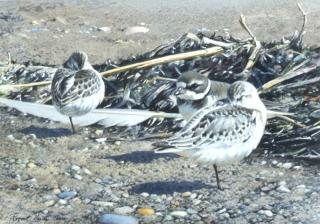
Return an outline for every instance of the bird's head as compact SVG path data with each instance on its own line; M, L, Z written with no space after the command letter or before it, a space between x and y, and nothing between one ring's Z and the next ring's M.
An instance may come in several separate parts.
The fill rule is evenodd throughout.
M178 79L176 85L176 89L175 94L179 99L188 100L198 100L203 99L210 89L210 83L209 79L202 75L194 71L187 71L189 72L182 73L180 77Z
M232 84L228 90L228 97L230 101L233 105L236 105L244 107L251 109L261 109L265 108L265 107L260 98L256 88L250 83L245 81L237 81Z
M63 65L64 68L67 68L74 71L78 71L82 69L92 69L92 67L89 63L88 61L88 57L86 53L82 51L77 51L71 54L71 55Z

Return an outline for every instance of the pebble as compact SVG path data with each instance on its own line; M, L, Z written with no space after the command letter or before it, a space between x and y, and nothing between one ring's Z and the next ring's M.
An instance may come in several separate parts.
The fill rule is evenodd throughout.
M138 33L145 33L149 32L149 28L142 26L132 26L134 27L130 27L126 29L125 33L126 35L130 35Z
M216 212L219 214L225 213L227 211L226 208L224 208L219 210Z
M193 199L192 202L194 205L199 205L202 201L199 199Z
M119 207L114 209L114 212L118 214L125 215L123 214L128 214L134 212L134 209L132 207L126 206L122 206L124 207Z
M14 136L12 135L8 135L7 138L11 141L15 141L16 140Z
M98 143L103 143L108 139L105 137L103 138L97 138L94 140Z
M191 208L188 208L187 211L187 213L192 214L196 214L199 212Z
M121 145L121 141L116 141L115 140L114 145L119 146Z
M84 167L83 169L82 167L82 171L86 174L90 176L92 175L92 172L88 169Z
M283 164L282 163L282 167L286 169L291 169L293 166L293 164L288 162Z
M105 214L100 217L98 222L101 224L137 224L140 222L135 217L127 216L112 214Z
M190 196L191 199L195 199L197 196L197 194L196 193L192 193Z
M155 214L155 213L154 209L150 208L139 208L137 211L137 213L143 216L150 216Z
M100 27L99 26L98 31L102 31L108 33L112 32L111 31L111 28L109 27ZM103 133L103 130L102 131Z
M273 215L272 211L268 210L260 210L259 209L258 214L264 215L268 217L272 217Z
M304 196L306 190L306 186L304 185L299 185L297 186L296 186L293 192L294 195L297 196Z
M73 170L77 172L79 172L81 169L82 168L76 165L72 165L71 168Z
M44 203L46 207L50 207L54 205L55 204L55 200L51 200L47 201Z
M142 195L140 196L147 197L149 196L149 193L145 192L144 192L140 194Z
M29 162L28 164L27 162L27 167L32 169L33 168L37 167L38 166L34 163L33 162Z
M61 199L68 199L66 200L73 198L77 195L77 192L75 191L66 191L59 193L57 196Z
M99 201L92 201L91 204L104 207L113 207L114 205L114 203L113 202ZM88 204L90 201L90 199L86 199L89 200Z
M68 203L67 200L63 199L59 199L58 204L62 205L66 205Z
M189 214L185 211L174 211L170 213L171 216L176 217L184 217L188 215Z
M103 130L99 129L98 128L95 132L96 135L98 136L102 136L104 132ZM99 27L98 31L100 29Z
M78 174L74 174L73 177L78 180L82 180L82 176Z
M290 189L289 190L286 186L282 185L278 187L277 190L278 192L287 193L291 192Z
M181 194L183 195L181 196L186 197L190 197L192 193L190 192L185 192Z

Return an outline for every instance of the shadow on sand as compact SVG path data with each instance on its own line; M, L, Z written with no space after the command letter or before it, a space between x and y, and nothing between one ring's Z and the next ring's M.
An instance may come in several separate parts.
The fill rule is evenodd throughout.
M154 160L160 159L161 158L170 159L174 159L179 157L178 155L172 154L157 154L152 151L137 151L133 152L120 155L106 157L106 159L110 159L115 161L118 162L125 161L123 162L142 163L150 163Z
M50 128L42 128L33 126L29 126L31 127L24 128L18 131L21 133L26 134L32 134L36 135L36 137L40 139L43 138L60 137L72 135L72 131L70 129L64 128L58 128L54 129Z
M200 181L158 181L156 182L149 182L136 185L128 191L132 194L140 194L144 192L146 192L150 194L155 194L159 195L164 194L171 194L175 192L179 192L181 193L183 192L196 190L204 188L210 189L214 188L214 186L207 184L204 183Z

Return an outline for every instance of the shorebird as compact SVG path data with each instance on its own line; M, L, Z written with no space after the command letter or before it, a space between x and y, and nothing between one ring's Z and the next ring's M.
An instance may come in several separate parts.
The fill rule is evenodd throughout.
M195 71L187 71L189 72L182 73L176 82L176 89L174 93L177 98L177 104L179 112L183 117L185 121L189 121L193 115L201 109L207 106L215 105L216 102L220 100L227 99L227 94L230 84L225 82L215 81L211 80L206 77ZM277 117L300 126L300 124L289 118L286 116L291 116L294 114L285 112L277 111L282 106L275 102L270 101L263 99L261 99L264 104L268 109L267 111L268 119Z
M93 68L88 61L87 55L83 52L74 52L64 65L64 66L70 69L63 68L57 70L53 78L51 88L53 105L60 113L69 117L73 133L75 134L75 129L72 121L72 117L84 115L84 114L88 113L94 109L101 103L104 98L105 87L101 75L95 70Z
M237 81L231 85L227 92L228 100L224 103L208 106L198 111L182 129L173 136L166 140L153 143L154 146L159 147L155 152L158 153L175 153L179 155L193 158L201 162L213 164L218 188L222 189L220 183L217 166L239 161L250 154L258 145L263 135L266 123L267 115L267 110L260 98L256 89L252 84L244 81Z
M189 121L194 114L199 110L207 106L211 106L215 104L219 100L227 98L227 91L230 85L230 84L223 82L213 81L195 71L189 71L181 74L178 79L176 85L176 89L175 94L177 98L177 105L180 113L186 121Z

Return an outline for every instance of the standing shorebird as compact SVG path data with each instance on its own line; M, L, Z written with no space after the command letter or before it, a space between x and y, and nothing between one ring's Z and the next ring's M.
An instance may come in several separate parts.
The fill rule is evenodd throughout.
M207 106L211 106L215 104L219 100L227 98L227 91L230 85L230 84L223 82L216 81L212 81L206 77L194 71L189 71L181 74L176 83L177 88L175 94L177 97L177 105L180 113L186 121L189 121L194 114L199 110Z
M214 165L218 189L222 189L220 183L217 166L234 162L239 161L250 154L258 145L263 135L267 117L267 111L264 105L260 99L256 89L252 84L242 81L237 81L231 85L228 91L228 98L229 102L226 102L221 105L209 106L202 109L193 116L183 129L167 140L154 143L153 145L160 148L155 153L175 153L179 155L193 158L201 162L210 163Z
M95 70L93 68L88 61L87 55L83 52L74 52L64 65L70 69L58 69L53 78L51 88L53 104L60 113L69 117L73 133L75 134L75 129L72 121L72 117L84 115L84 114L88 113L94 109L101 103L104 98L105 88L103 80L100 74Z

